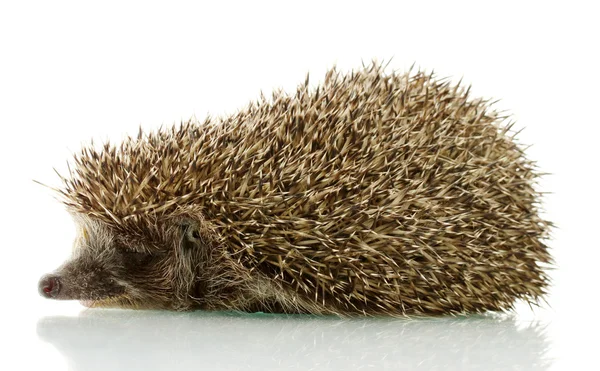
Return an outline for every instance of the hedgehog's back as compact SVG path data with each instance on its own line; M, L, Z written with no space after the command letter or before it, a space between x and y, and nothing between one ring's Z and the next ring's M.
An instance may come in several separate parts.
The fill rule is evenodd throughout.
M312 92L303 85L293 97L277 96L272 104L262 103L233 120L246 125L229 158L235 166L223 168L227 191L214 198L213 220L226 234L233 251L247 267L255 268L284 285L288 289L337 312L400 313L413 314L476 311L507 309L519 298L535 301L543 294L547 279L538 263L550 261L543 241L548 225L538 217L535 204L538 196L531 185L536 173L501 124L501 120L482 100L469 100L466 91L422 74L411 76L385 76L378 67L340 78L331 72L323 87ZM236 169L237 173L226 176L227 169Z

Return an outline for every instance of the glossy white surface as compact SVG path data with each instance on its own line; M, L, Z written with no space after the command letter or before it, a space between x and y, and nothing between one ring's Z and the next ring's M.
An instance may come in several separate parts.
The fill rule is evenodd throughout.
M288 370L416 369L435 370L568 370L597 369L599 328L596 318L600 248L597 236L600 205L598 200L599 116L598 38L600 29L596 2L573 1L563 4L549 1L457 2L342 1L268 2L120 2L8 1L0 3L0 225L2 252L0 263L0 369L34 370ZM390 69L406 70L412 65L471 84L473 96L500 98L496 107L513 115L521 142L534 145L527 152L548 175L539 183L539 191L550 192L544 199L545 216L557 225L550 245L557 264L546 305L533 311L522 302L511 316L454 318L424 320L319 318L307 316L239 315L228 313L183 313L85 310L77 303L47 301L37 295L37 280L67 259L74 236L73 223L50 191L31 181L60 186L52 167L65 175L67 159L90 139L117 142L127 135L136 135L139 124L147 130L189 118L232 113L263 93L279 87L291 92L309 70L315 84L335 62L344 71L360 66L361 60L392 58Z
M52 316L39 319L37 326L37 335L57 348L74 370L109 370L117 367L128 370L197 369L231 370L246 369L254 370L369 369L410 369L421 367L426 369L491 370L523 369L530 370L545 370L550 363L547 352L549 342L542 323L519 324L513 319L470 318L421 320L361 319L346 320L319 317L267 315L237 315L218 313L175 314L156 312L95 311L79 317Z

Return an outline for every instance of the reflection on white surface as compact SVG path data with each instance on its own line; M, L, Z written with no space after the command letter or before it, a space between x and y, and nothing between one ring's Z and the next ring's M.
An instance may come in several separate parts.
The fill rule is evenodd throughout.
M493 318L484 316L429 319L343 319L328 317L193 312L181 313L93 309L86 311L76 317L53 316L40 319L37 326L38 336L54 345L66 358L72 370L201 370L250 370L289 369L306 370L317 369L334 370L361 369L410 369L471 370L475 369L498 370L518 369L531 370L546 370L551 363L546 357L548 344L543 325L532 322L522 325L513 318Z

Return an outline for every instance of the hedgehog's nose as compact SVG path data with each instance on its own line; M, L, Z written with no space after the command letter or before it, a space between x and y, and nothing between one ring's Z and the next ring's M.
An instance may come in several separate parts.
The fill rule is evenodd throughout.
M47 298L55 298L59 294L60 290L60 285L59 276L47 275L41 278L39 282L39 293L43 296Z

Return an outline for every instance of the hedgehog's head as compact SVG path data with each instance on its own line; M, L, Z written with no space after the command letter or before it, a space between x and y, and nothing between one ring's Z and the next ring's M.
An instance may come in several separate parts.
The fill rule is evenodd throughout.
M42 277L39 283L39 291L42 296L53 299L80 300L84 305L94 307L116 307L170 309L186 309L193 305L195 297L202 294L197 292L199 272L206 266L210 253L210 236L198 218L191 218L184 215L172 216L163 220L157 217L150 221L145 219L129 224L138 228L119 228L93 217L78 214L74 216L78 231L72 257L55 271Z

